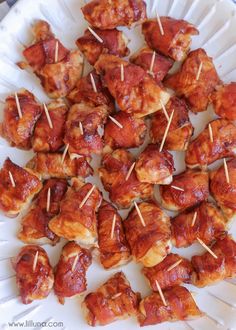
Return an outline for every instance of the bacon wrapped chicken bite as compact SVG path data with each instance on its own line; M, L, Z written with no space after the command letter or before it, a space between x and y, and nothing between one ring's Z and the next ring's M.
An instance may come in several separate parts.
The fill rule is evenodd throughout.
M201 171L188 170L186 171L174 176L171 185L160 186L160 191L161 199L163 207L169 210L176 211L181 211L197 204L204 201L208 199L209 193L209 180L208 173Z
M123 272L118 272L105 282L102 286L98 288L96 292L91 293L86 296L82 304L82 308L84 312L86 319L87 323L91 326L101 326L109 324L117 320L121 320L126 319L131 316L135 316L137 314L138 304L140 300L140 294L133 291L128 281Z
M141 203L131 211L124 223L126 237L131 249L132 255L135 261L143 263L144 266L149 267L154 266L162 261L170 251L171 247L170 236L171 238L170 223L170 218L153 202L144 202Z
M199 287L206 287L204 286L215 284L227 278L232 278L236 276L236 243L230 235L229 235L224 238L217 240L213 246L211 247L211 251L214 253L215 257L211 254L207 252L200 256L193 256L191 260L194 271L192 275L192 284Z
M57 100L52 102L46 106L49 114L49 119L45 111L40 118L36 124L32 141L32 147L35 152L55 152L65 145L63 141L65 132L65 125L67 114L68 109L66 105L63 100Z
M161 109L163 104L165 105L171 96L166 91L156 84L155 80L141 67L130 63L112 55L103 54L95 64L95 68L98 73L103 75L104 82L111 94L115 99L120 109L125 112L133 114L136 117L140 118L155 112Z
M219 86L216 91L214 91L210 97L210 100L213 104L214 109L217 115L223 118L230 120L236 120L236 82L231 82L230 84L224 85Z
M216 170L210 173L210 189L211 193L222 210L226 218L231 221L236 214L236 158L227 161L226 166L223 165Z
M163 29L163 34L156 19L146 20L142 25L142 32L149 47L155 50L160 52L164 55L169 57L176 61L182 61L186 56L190 48L191 44L191 37L199 34L199 31L191 24L189 22L168 17L160 17L161 24Z
M95 246L97 243L97 220L96 213L101 203L102 199L101 195L99 191L96 187L89 183L80 183L72 186L67 192L60 204L60 213L56 216L49 222L49 226L50 230L60 237L66 238L68 240L75 240L82 244L89 246Z
M165 259L160 263L152 267L144 267L142 271L148 281L150 286L153 291L158 291L157 282L162 290L186 283L191 283L192 266L190 261L176 254L170 253L172 254L167 255Z
M172 176L175 169L174 164L173 156L169 152L165 150L160 153L158 145L150 144L139 156L137 161L135 167L136 174L139 181L154 184L170 184L172 181Z
M186 154L185 160L188 167L193 168L200 167L204 169L209 165L215 161L222 158L227 157L236 156L236 126L231 122L224 119L216 119L209 123L203 131L199 134L197 138L190 142Z
M102 166L99 170L99 174L104 187L109 193L110 200L120 208L129 208L134 200L145 199L149 199L153 197L153 185L146 183L141 183L137 178L135 171L131 171L134 160L132 154L126 150L122 149L117 149L111 153L104 156L102 162Z
M105 105L109 108L109 112L113 112L115 107L114 105L114 101L108 90L104 85L98 74L94 70L87 75L83 77L77 82L76 86L70 93L67 97L71 103L85 103L95 107ZM96 85L93 85L93 81L94 83Z
M80 294L86 291L87 287L86 274L87 270L92 263L92 257L90 251L86 249L82 248L74 242L68 242L63 248L61 254L58 264L56 265L55 272L54 291L57 296L60 303L64 305L65 298L75 296Z
M57 243L59 239L49 228L48 225L50 219L59 213L59 209L60 202L63 198L66 192L67 188L67 181L62 179L50 179L46 181L45 180L43 189L41 191L26 215L21 219L22 227L17 237L25 243L30 243L45 244L50 243L53 245Z
M127 263L130 259L130 250L127 242L125 236L121 217L117 211L112 205L105 201L104 200L98 212L98 241L100 256L100 261L104 268L108 269L120 266Z
M164 298L166 305L163 301L158 293L153 293L149 296L140 301L139 308L138 319L140 326L144 326L153 325L165 322L173 322L181 320L189 320L200 317L203 315L196 304L190 292L184 287L179 286L175 286L167 289L163 291Z
M165 141L164 148L168 150L177 151L185 151L188 146L194 130L192 123L190 121L188 111L189 109L184 99L180 99L174 96L173 96L167 104L166 107L167 117L163 111L159 111L152 116L151 121L150 135L152 143L161 143L168 123L168 119L170 117L173 110L174 110L173 118Z
M190 210L188 210L178 215L174 218L171 221L172 242L174 246L178 248L187 247L192 244L199 238L208 245L226 233L226 220L223 216L219 209L213 204L208 202L202 202L201 204Z
M121 111L111 116L121 125L119 125L109 118L105 126L104 130L105 152L108 152L118 148L133 148L141 146L144 142L147 131L147 128L144 119L140 118L136 118L130 114Z
M35 300L39 300L44 299L48 296L51 291L53 287L54 279L53 270L50 264L49 259L45 250L39 246L33 245L27 245L22 248L19 253L18 256L13 259L12 262L13 267L16 273L16 282L18 287L19 287L21 299L23 304L30 304Z
M56 98L65 97L75 86L82 73L83 67L83 58L79 50L70 51L63 46L59 40L55 38L48 23L40 20L35 25L33 29L34 38L35 42L24 50L23 54L27 62L34 72L39 78L44 89L50 98Z
M16 217L31 201L34 197L42 188L42 184L40 180L33 171L23 168L17 165L7 158L4 163L0 171L0 209L6 216L11 217Z
M11 95L6 98L6 104L5 102L3 121L0 125L0 135L4 138L9 142L11 146L27 150L31 149L31 139L34 133L35 125L39 118L43 110L41 105L37 101L32 93L24 89L13 95Z
M76 43L78 47L90 64L93 65L95 64L101 54L110 54L122 57L128 56L130 52L127 46L129 41L126 37L123 32L116 29L108 30L101 30L94 28L92 29L100 39L96 38L88 29L86 29L84 35L78 39L77 39Z
M101 154L103 148L103 144L102 137L99 135L98 130L99 126L105 123L107 117L109 113L109 109L106 105L102 105L95 107L84 103L80 103L72 106L68 114L66 125L66 132L64 140L65 144L69 146L69 153L73 154L73 153L82 155L89 156L93 153L96 154Z
M82 8L82 11L86 20L94 27L103 30L109 29L113 29L119 26L126 26L130 27L133 23L140 23L146 19L146 3L142 0L112 0L114 1L106 0L92 0Z
M87 160L91 159L84 157L70 158L68 154L63 158L63 153L37 153L27 164L27 168L31 169L40 174L43 179L48 179L52 177L56 178L67 179L73 177L78 177L85 178L93 174L93 170L90 166Z
M144 48L143 48L133 55L130 59L131 62L141 67L154 78L157 83L160 84L174 64L173 60L158 53L147 47L146 47Z
M214 91L216 87L220 82L218 75L213 62L211 58L206 54L205 50L201 49L197 49L190 52L182 66L178 72L171 75L165 79L165 86L174 89L177 93L178 96L183 96L187 101L192 111L196 113L201 112L206 110L209 103L209 95Z

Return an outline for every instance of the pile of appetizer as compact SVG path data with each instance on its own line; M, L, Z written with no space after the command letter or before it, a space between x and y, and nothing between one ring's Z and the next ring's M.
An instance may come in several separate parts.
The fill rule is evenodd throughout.
M39 20L33 27L34 42L22 51L26 62L17 63L23 69L31 70L40 80L42 87L51 100L49 104L41 104L31 92L24 89L6 97L3 121L0 125L0 134L14 147L26 150L33 149L36 155L22 168L7 158L0 172L0 209L7 217L15 217L21 214L21 227L18 238L26 244L12 261L22 302L28 304L37 299L45 299L53 289L62 305L65 299L85 292L87 287L86 272L92 263L93 250L99 251L100 264L105 270L118 267L132 261L143 264L143 275L147 280L153 293L145 297L134 291L121 269L95 291L86 295L82 304L88 324L92 326L108 324L119 319L136 316L141 327L163 322L192 319L203 315L189 291L181 284L188 283L201 288L236 276L236 243L228 231L229 223L236 214L236 141L236 83L225 84L220 80L213 62L203 48L190 51L191 37L200 33L193 25L183 20L166 17L147 19L145 2L141 0L92 0L81 9L89 25L83 36L76 41L78 49L70 51L56 38L47 22ZM140 23L146 43L138 52L129 57L128 38L116 27L121 26L129 27ZM216 119L208 123L197 137L192 139L194 128L189 118L189 112L204 112L211 103L217 115ZM56 245L61 237L67 240L56 267L52 267L46 252L40 245L45 244ZM191 261L177 254L171 253L172 247L180 248L187 247L197 242L205 248L205 254L192 256ZM176 175L172 151L185 153L186 170ZM105 200L97 186L85 181L97 171L105 189L109 194L109 200ZM87 76L82 77L84 59L94 67ZM91 163L93 154L101 156L100 168L93 169ZM219 159L223 160L222 165L214 171L209 171L208 166ZM131 208L126 220L121 218L119 210ZM129 149L142 147L142 152L135 158ZM154 189L157 185L160 192L161 204L154 197ZM182 62L176 72L168 74L175 62ZM165 210L179 212L171 219ZM144 147L144 141L148 139L149 144Z

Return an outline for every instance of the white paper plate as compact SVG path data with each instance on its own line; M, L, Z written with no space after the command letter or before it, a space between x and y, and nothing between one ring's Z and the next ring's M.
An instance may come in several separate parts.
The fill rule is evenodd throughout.
M22 87L28 88L42 101L47 101L47 97L42 90L38 80L32 75L19 69L14 63L22 59L22 44L27 44L31 41L30 24L36 19L45 19L50 22L55 33L67 47L75 48L74 43L77 37L82 35L87 24L82 15L80 8L85 2L77 0L19 0L0 25L0 98L4 99L7 94ZM168 15L178 18L184 18L195 24L200 30L200 36L194 38L193 48L204 47L210 56L214 57L216 67L222 79L228 82L236 79L236 28L235 7L230 0L217 1L210 0L146 0L149 17L154 17L156 8L160 15ZM82 298L67 299L64 306L60 305L53 293L46 299L42 301L36 301L26 306L20 302L13 272L8 258L17 254L19 249L23 244L16 238L19 227L19 219L8 219L1 215L0 220L0 325L5 329L10 328L8 322L20 322L32 320L36 322L50 321L63 322L63 324L48 328L76 330L81 329L91 329L85 322L82 315L80 305ZM220 329L236 329L236 308L230 307L236 304L236 284L233 280L229 282L223 282L217 285L200 290L189 285L190 290L197 293L196 300L202 311L206 312L206 316L198 320L187 322L166 323L153 327L147 327L147 329L199 329L203 330ZM122 268L132 285L133 289L147 295L150 291L140 271L141 266L133 263ZM4 140L0 138L0 167L8 155L15 162L22 166L32 156L32 152L25 152L13 148L9 148ZM114 271L105 271L95 260L88 272L88 291L94 290L110 276ZM209 109L208 111L197 115L191 115L191 119L195 127L195 136L199 133L208 121L214 118L213 110ZM131 30L124 29L131 42L129 46L133 52L143 45L144 41L139 27ZM124 328L130 330L139 328L136 320L130 319L125 321L113 323L105 328L112 330ZM55 247L44 246L48 253L52 264L57 264L63 241ZM202 252L201 248L196 244L190 248L177 251L184 256L190 257L194 254ZM183 153L174 153L177 172L185 169ZM236 222L229 231L236 237ZM0 114L0 121L2 117L2 104ZM101 183L97 182L101 189ZM86 71L90 70L88 65ZM40 325L37 329L41 329Z

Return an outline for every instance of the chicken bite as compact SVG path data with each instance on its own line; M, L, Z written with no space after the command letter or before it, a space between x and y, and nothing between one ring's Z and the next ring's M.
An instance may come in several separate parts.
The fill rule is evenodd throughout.
M69 242L63 247L59 261L55 268L55 272L54 291L57 296L60 303L64 304L66 298L75 296L85 292L87 288L86 273L89 267L92 263L92 257L90 251L86 249L82 248L74 242Z
M126 264L130 259L130 250L127 242L125 236L121 217L117 211L109 202L103 201L103 202L99 209L98 214L98 241L100 256L100 261L105 269L109 269L117 267Z
M81 8L85 19L94 27L103 30L109 29L113 29L119 26L127 26L129 27L135 23L140 23L146 19L146 3L142 0L112 0L114 1L106 0L93 0Z
M16 282L18 287L19 287L21 299L23 304L31 304L34 300L38 300L45 299L49 295L53 287L54 279L53 270L50 264L49 259L45 250L39 246L33 245L27 245L22 248L17 256L12 260L12 264L14 269L16 273Z
M9 142L11 146L27 150L31 149L32 145L31 143L31 139L34 133L35 126L43 111L42 107L35 98L33 94L26 90L22 89L14 95L7 96L4 110L3 121L0 125L0 135L4 138Z
M161 109L163 104L165 105L168 101L170 97L169 93L156 84L155 80L143 69L139 66L130 63L113 55L102 54L96 63L95 66L96 71L103 76L104 82L111 94L115 99L120 109L124 112L133 114L135 117L140 118L151 114Z
M201 171L188 170L186 171L174 176L171 185L160 186L160 192L162 204L163 207L169 210L176 211L181 211L186 209L206 200L209 195L209 180L208 173Z
M183 96L187 101L189 105L192 112L196 113L206 111L209 103L209 95L214 91L216 87L220 82L220 80L216 70L212 59L207 54L204 49L197 49L190 52L187 57L185 61L178 72L171 75L165 79L164 83L166 87L174 89L177 93L177 96Z
M120 208L129 208L133 202L133 201L141 199L148 199L152 198L153 194L153 185L146 183L141 183L137 178L135 171L129 172L132 165L134 161L132 154L126 150L122 149L117 149L111 153L103 156L102 163L102 167L99 168L99 173L100 177L105 189L109 192L109 196L111 201Z
M191 44L191 37L200 33L193 25L186 21L163 16L160 19L164 33L162 35L157 19L153 19L147 20L142 24L142 32L149 47L155 50L160 52L176 61L180 61L184 60L190 48Z
M171 235L170 226L170 218L153 202L143 202L138 205L138 207L140 214L137 212L137 208L133 208L124 222L124 225L126 237L131 249L132 256L136 262L141 262L144 266L149 267L154 266L163 260L170 251L171 247L171 243L170 239Z
M42 188L42 184L36 173L27 169L21 167L12 162L8 157L4 163L0 171L0 210L8 217L16 217L31 201L34 197Z
M109 324L117 320L122 320L126 319L131 316L135 316L137 314L138 304L140 300L140 294L133 291L131 287L129 282L125 276L123 272L118 272L110 278L101 286L94 292L88 294L85 298L82 304L82 309L84 313L87 323L91 326L101 326Z

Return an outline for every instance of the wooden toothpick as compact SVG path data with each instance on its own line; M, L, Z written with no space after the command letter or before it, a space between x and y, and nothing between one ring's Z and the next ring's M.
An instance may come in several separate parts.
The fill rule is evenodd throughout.
M81 135L85 134L84 133L83 126L81 122L79 122L79 126Z
M122 63L120 67L121 73L121 80L123 83L124 79L124 66Z
M99 36L98 35L92 28L88 26L88 29L93 36L101 43L103 43L103 41L101 37Z
M167 112L166 108L163 102L162 101L161 99L160 101L162 108L162 109L167 120L168 122L169 120L169 116Z
M109 116L110 120L114 123L120 128L123 129L123 125L113 117L111 116Z
M92 187L86 195L79 206L79 208L82 208L89 198L96 186L94 184Z
M139 208L136 202L134 202L134 206L135 206L137 212L143 226L145 227L146 226L145 221Z
M79 258L79 257L78 253L74 260L72 267L71 271L72 270L73 273L74 271L76 266Z
M211 143L215 142L214 141L212 127L210 123L208 126L210 139Z
M67 144L62 155L61 163L63 164L65 160L65 158L69 148L69 144Z
M16 186L16 185L12 174L10 170L9 172L9 176L11 183L14 189Z
M230 182L229 174L228 169L227 162L225 158L223 159L224 165L224 169L227 183L229 184Z
M33 265L33 272L35 272L38 260L38 256L39 252L37 251L34 258Z
M55 63L59 62L58 61L58 57L59 45L58 41L56 41L55 50Z
M159 151L160 152L162 152L165 142L166 138L168 134L169 129L173 118L174 112L174 110L173 110L169 119L164 135L162 141Z
M155 283L160 296L165 307L166 305L167 307L167 305L164 295L160 286L157 280L156 279Z
M46 209L48 213L50 209L51 195L51 188L48 188L47 195L47 206Z
M153 53L150 65L149 72L152 76L153 74L153 70L156 56L156 52L154 50Z
M197 238L198 242L211 254L216 260L218 258L216 254L199 238Z
M203 65L203 62L200 62L200 63L196 77L196 81L198 81L199 80Z
M192 228L195 224L197 217L197 211L196 211L193 216L192 223L191 222L191 226Z
M96 94L98 92L97 89L95 81L92 73L90 73L90 78L93 89Z
M183 260L181 259L179 260L172 265L167 269L168 273L170 271L179 265Z
M184 189L176 186L175 185L171 185L171 189L172 188L176 190L178 190L184 192Z
M48 123L50 128L53 129L53 125L51 119L48 109L45 103L43 104L45 113L47 118Z
M123 293L119 293L115 294L112 298L113 299L115 299L121 296L122 294Z
M134 162L129 169L129 170L126 176L125 181L129 181L127 180L129 179L132 172L136 164L135 162Z
M19 94L15 93L15 98L18 114L20 119L21 117L22 119L22 112L19 100L18 95Z
M161 20L157 11L156 10L157 21L159 26L160 32L163 37L164 34L164 30L162 25Z
M113 239L115 226L116 222L116 214L114 214L112 224L111 233L111 237L110 235L111 239Z

